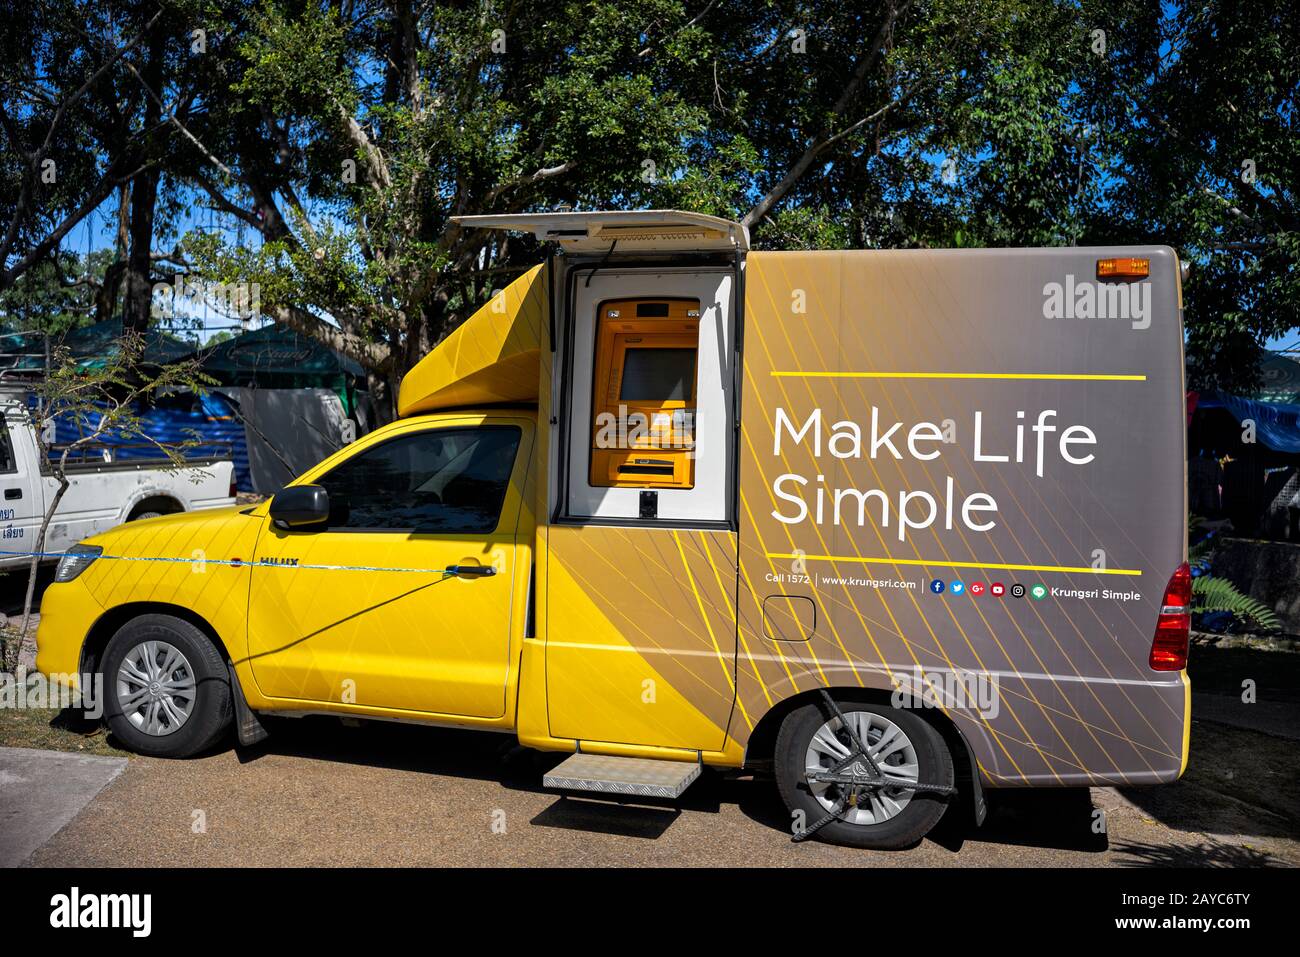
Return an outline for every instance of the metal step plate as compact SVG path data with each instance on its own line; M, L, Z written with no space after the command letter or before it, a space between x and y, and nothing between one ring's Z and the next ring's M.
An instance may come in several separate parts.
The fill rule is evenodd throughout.
M598 792L670 799L677 798L700 775L701 767L699 763L575 753L544 776L544 786L556 789Z

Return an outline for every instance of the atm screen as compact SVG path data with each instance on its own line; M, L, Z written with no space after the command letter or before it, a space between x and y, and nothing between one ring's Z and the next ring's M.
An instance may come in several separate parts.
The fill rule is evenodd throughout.
M660 402L671 401L688 401L693 397L695 373L696 350L684 348L628 348L625 353L619 398L623 400Z

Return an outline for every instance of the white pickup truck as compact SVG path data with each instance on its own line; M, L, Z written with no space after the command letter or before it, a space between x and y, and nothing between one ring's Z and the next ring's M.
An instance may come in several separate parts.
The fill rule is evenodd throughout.
M163 459L120 458L110 445L80 453L80 460L68 465L67 473L71 483L52 520L43 552L54 556L80 540L127 521L162 514L215 508L235 504L235 483L232 461L218 457L194 458L184 468L173 468ZM33 549L46 506L59 487L55 477L41 467L40 454L24 400L19 394L0 395L0 568L25 563Z

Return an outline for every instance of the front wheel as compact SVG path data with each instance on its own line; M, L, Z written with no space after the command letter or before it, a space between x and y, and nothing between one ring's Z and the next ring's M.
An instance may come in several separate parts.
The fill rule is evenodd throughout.
M108 643L102 662L106 722L114 735L131 751L158 757L188 757L212 745L225 731L233 720L230 678L224 659L211 640L193 624L169 615L144 615L125 623Z
M912 791L901 787L860 788L844 793L845 785L810 780L810 774L837 766L852 753L851 739L840 718L821 702L800 708L786 717L778 734L775 757L777 785L787 807L806 829L832 812L836 818L818 830L815 836L828 842L861 848L889 850L911 846L921 840L943 816L949 798L941 793ZM931 724L908 710L872 704L840 700L839 707L883 775L888 779L951 786L954 780L953 762L943 738Z

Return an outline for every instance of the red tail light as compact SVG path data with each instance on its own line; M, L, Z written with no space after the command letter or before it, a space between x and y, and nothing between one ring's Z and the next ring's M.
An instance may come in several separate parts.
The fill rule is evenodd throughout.
M1149 660L1150 667L1157 671L1178 671L1186 668L1191 618L1192 590L1192 577L1189 565L1183 562L1173 574L1164 593Z
M229 485L228 495L232 498L236 497L237 493L237 481L232 471L232 474Z

